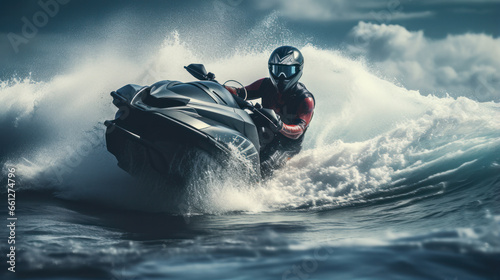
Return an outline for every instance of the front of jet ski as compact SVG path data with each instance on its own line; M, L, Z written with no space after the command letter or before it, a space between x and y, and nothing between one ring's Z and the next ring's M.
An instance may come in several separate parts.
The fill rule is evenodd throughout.
M128 85L112 93L113 103L119 109L114 120L106 121L106 143L108 150L117 158L119 166L132 175L138 175L146 169L152 169L158 174L166 178L181 178L190 164L196 164L196 154L203 153L221 164L230 160L238 159L243 167L252 170L254 174L260 174L259 152L260 148L257 130L248 112L240 108L230 93L218 83L210 81L203 81L184 83L173 81L162 81L147 87Z

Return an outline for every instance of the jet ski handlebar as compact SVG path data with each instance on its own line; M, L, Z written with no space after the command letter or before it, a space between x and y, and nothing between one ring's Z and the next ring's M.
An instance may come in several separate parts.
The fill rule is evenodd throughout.
M212 72L207 72L203 64L191 64L183 67L192 75L192 76L199 80L202 80L218 82L215 79L215 74L211 73Z
M203 64L191 64L183 67L192 75L192 76L199 80L213 81L214 82L219 83L219 82L215 80L215 74L211 72L207 72ZM239 82L235 80L228 80L221 85L225 86L227 82L234 82L240 85L242 89L243 89L245 93L245 97L242 99L246 100L248 95L247 92L246 88Z
M259 104L254 105L248 101L246 99L248 95L246 88L239 82L235 80L228 80L223 85L223 86L228 82L234 82L238 83L245 92L245 98L234 95L233 96L236 102L240 108L244 109L248 109L254 113L255 115L264 120L275 126L276 121L275 120L280 118L272 110L261 108L263 107ZM209 72L208 73L203 64L191 64L184 67L187 71L197 79L200 80L212 81L218 83L215 79L215 74Z

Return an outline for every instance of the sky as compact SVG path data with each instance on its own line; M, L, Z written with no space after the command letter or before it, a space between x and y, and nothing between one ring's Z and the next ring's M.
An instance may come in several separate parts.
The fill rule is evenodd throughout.
M338 50L355 59L363 59L383 76L410 89L420 89L423 93L440 94L447 92L476 91L476 100L500 102L500 0L329 0L206 0L202 1L118 0L0 0L0 81L31 74L34 79L48 79L69 69L82 58L105 45L112 46L121 54L134 57L139 61L174 31L196 52L217 59L249 47L266 47L285 41L302 46L311 44L319 48Z

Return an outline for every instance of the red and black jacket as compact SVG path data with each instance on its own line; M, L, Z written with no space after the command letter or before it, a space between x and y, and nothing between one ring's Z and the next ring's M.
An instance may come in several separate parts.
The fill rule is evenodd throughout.
M261 98L263 107L273 109L280 117L283 122L283 127L279 132L288 139L301 140L311 121L314 113L315 101L313 96L302 83L298 83L284 94L279 93L272 83L271 78L263 78L245 87L248 95L247 99L251 100ZM243 89L227 88L232 94L239 95L240 97L244 95Z

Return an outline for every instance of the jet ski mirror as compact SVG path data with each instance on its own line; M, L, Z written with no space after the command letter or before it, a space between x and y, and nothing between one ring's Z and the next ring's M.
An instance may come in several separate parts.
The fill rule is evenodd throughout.
M184 67L190 74L196 78L196 79L201 80L215 81L215 74L211 73L212 72L207 72L203 64L191 64L189 65Z

